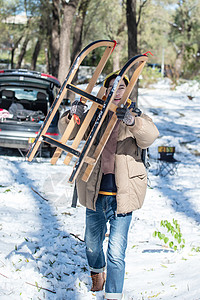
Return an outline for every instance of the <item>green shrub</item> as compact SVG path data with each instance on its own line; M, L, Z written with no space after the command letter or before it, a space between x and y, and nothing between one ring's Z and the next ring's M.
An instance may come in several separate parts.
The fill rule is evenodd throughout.
M158 82L159 78L160 80L162 76L161 75L160 69L158 68L153 69L152 67L146 66L143 70L140 77L139 83L139 87L144 88L146 88L150 86L150 85L155 83Z
M166 220L162 220L160 224L160 226L165 228L167 231L167 233L163 233L160 231L154 231L153 236L153 237L157 237L161 240L172 249L175 251L179 249L183 249L185 246L185 239L183 239L182 234L180 229L180 225L178 224L177 220L173 219L173 224Z

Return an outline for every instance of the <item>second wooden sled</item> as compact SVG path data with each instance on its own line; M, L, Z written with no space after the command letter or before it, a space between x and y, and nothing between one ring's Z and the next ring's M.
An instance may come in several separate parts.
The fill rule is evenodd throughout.
M116 92L118 89L124 77L129 70L134 66L135 68L121 100L118 105L119 106L126 103L127 100L137 81L139 76L141 73L144 66L148 59L147 55L138 55L129 60L124 66L119 73L115 80L112 88L106 100L103 104L98 103L98 106L101 106L101 109L93 126L86 141L84 146L81 151L77 154L78 159L76 162L71 175L68 182L74 182L80 170L83 165L83 163L87 163L88 165L83 175L82 180L87 182L96 164L111 133L114 128L117 121L117 117L115 113L118 106L112 103L115 97ZM114 113L111 118L103 134L95 151L91 157L88 156L88 153L104 120L106 116L109 111L113 111ZM72 144L76 146L76 149L79 142L80 135L77 142ZM74 140L75 141L77 139L78 133ZM69 150L69 151L71 153L70 158L73 153ZM66 164L70 161L67 159ZM93 108L94 102L92 106Z

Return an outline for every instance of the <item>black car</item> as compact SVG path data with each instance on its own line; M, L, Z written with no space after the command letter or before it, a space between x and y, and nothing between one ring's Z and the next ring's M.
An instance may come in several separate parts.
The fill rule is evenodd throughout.
M15 148L22 150L28 150L30 146L37 134L46 115L53 102L60 87L60 83L57 78L50 75L33 71L18 69L11 70L0 70L0 147ZM54 139L58 139L59 135L57 125L59 117L59 112L57 112L46 134L53 137ZM47 144L42 144L42 146L47 146Z

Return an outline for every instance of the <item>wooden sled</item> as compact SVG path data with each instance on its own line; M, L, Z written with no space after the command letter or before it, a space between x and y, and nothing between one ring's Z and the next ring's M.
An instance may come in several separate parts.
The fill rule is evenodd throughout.
M109 41L97 41L94 45L100 44L107 47L102 58L99 63L96 70L85 91L82 90L71 84L70 84L75 74L74 66L78 63L74 63L64 83L49 112L40 131L35 142L27 155L30 162L35 154L41 142L44 141L56 146L57 148L50 162L55 165L63 150L68 152L66 157L63 163L68 164L73 156L77 157L77 160L75 164L71 175L68 182L74 182L84 162L87 163L87 167L81 180L88 181L92 171L117 121L116 113L113 114L101 139L92 157L87 156L89 151L104 120L109 110L115 112L117 107L113 102L116 92L126 73L134 66L135 70L120 102L118 105L125 104L145 64L148 59L147 55L138 55L129 60L121 70L119 74L116 78L113 86L105 102L101 99L105 92L105 88L102 87L96 97L91 94L93 88L108 58L115 46L115 42ZM67 146L66 144L76 123L74 118L72 118L60 141L55 140L46 136L44 136L64 96L62 91L66 88L81 96L81 100L84 104L88 101L92 101L92 104L75 138L71 147ZM84 135L98 107L102 107L85 143L81 151L77 150Z
M88 164L83 176L82 180L87 182L96 164L111 133L114 128L117 121L117 117L115 113L118 106L126 103L127 100L136 83L138 78L141 73L144 66L148 59L147 55L138 55L129 60L121 70L119 74L116 78L114 82L113 86L107 98L103 104L97 104L102 107L89 135L82 150L78 155L78 159L74 167L71 175L68 182L73 182L76 178L84 162ZM134 65L135 70L125 91L121 100L118 105L112 103L115 97L116 92L122 81L124 76ZM92 157L88 157L88 153L105 118L109 110L114 112L111 118ZM76 147L79 141L75 142L76 138L77 139L78 133L72 145ZM68 155L65 160L65 164L69 162L68 157L72 157ZM72 154L72 150L68 152ZM94 102L92 106L96 104Z
M88 97L92 97L91 92L97 81L100 74L101 74L104 67L107 61L110 56L116 45L116 41L103 40L99 40L92 43L85 47L76 58L73 63L54 101L43 123L37 136L28 153L27 152L27 157L28 161L32 161L38 149L41 144L47 137L45 135L64 97L67 89L72 91L78 93L79 89L74 86L71 83L77 72L82 62L87 55L94 50L99 47L106 47L105 51L97 66L95 71L85 91L82 101L84 103L86 102ZM76 119L72 118L71 123L70 121L68 132L63 135L59 144L59 148L55 153L52 159L52 163L56 163L57 160L62 152L62 150L67 150L61 146L65 144L75 124L75 120ZM50 142L50 138L45 142ZM54 142L53 138L51 142Z

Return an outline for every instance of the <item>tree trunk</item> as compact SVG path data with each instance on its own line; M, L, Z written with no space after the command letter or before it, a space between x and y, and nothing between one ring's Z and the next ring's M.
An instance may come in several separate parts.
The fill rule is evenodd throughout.
M136 11L136 0L127 0L126 13L127 24L128 30L128 57L129 59L136 55L138 50L137 49L137 30Z
M123 38L120 38L122 32L123 33L125 31L126 23L124 22L120 22L117 32L118 39L117 41L117 45L113 54L113 71L116 71L120 69L121 67L121 62L120 60L122 51L125 45L125 42Z
M82 0L79 7L78 14L76 18L76 19L73 36L73 43L72 48L71 61L73 62L78 53L81 51L82 47L82 39L84 22L87 11L88 6L91 0Z
M184 54L184 53L181 49L180 53L178 53L176 58L174 66L176 71L176 73L178 76L178 77L180 76L182 71L183 71L183 67L182 67L184 59L183 60Z
M137 30L136 11L136 0L127 0L126 3L126 16L128 32L128 57L129 59L133 57L137 54ZM130 96L131 99L135 102L136 102L136 107L138 104L137 105L138 94L138 80ZM129 76L131 77L133 73L133 69L129 71Z
M67 3L68 2L63 2L64 13L62 27L61 26L60 42L59 61L59 65L58 78L62 84L68 71L69 71L70 63L70 44L71 30L73 18L79 1L77 0L71 0Z
M76 21L74 29L73 40L72 49L71 58L71 62L72 64L77 55L80 51L82 47L82 35L83 19L79 14L76 18ZM70 101L72 103L75 99L75 94L71 92L68 89L67 93L67 97ZM77 72L73 80L73 83L74 85L78 78L78 72Z
M13 48L12 46L11 55L11 69L14 69L14 55L15 51L17 48L23 36L21 36L14 44Z
M122 49L122 45L121 42L118 42L114 52L113 55L113 72L114 72L120 69L120 57Z
M73 62L75 58L80 51L82 47L82 36L83 20L82 16L78 15L76 18L76 23L74 28L73 41L71 57L71 62Z
M26 49L29 41L29 36L26 36L22 46L20 54L18 58L18 63L17 61L16 69L21 68L22 61L26 53Z
M11 50L11 59L10 66L11 64L11 69L14 69L14 53L16 48L13 47Z
M82 48L82 41L83 29L85 17L90 0L82 0L80 4L76 18L73 34L73 39L71 57L71 63L73 63L73 62L76 57L80 52ZM71 103L73 102L75 98L75 94L70 92L71 91L67 91L67 97L70 101ZM73 81L74 85L78 78L78 73L79 72L77 72L75 77L74 77Z
M31 70L35 70L36 68L37 59L40 51L42 42L41 38L38 38L38 39L36 43L34 51L32 56L31 65Z
M53 0L52 5L52 14L53 18L52 23L52 28L50 41L51 55L51 73L56 77L58 77L59 63L59 57L60 39L59 41L60 35L60 15L59 0Z
M55 76L56 75L52 74L50 65L49 52L48 48L46 46L45 51L45 58L46 66L46 70L48 74L51 74Z

